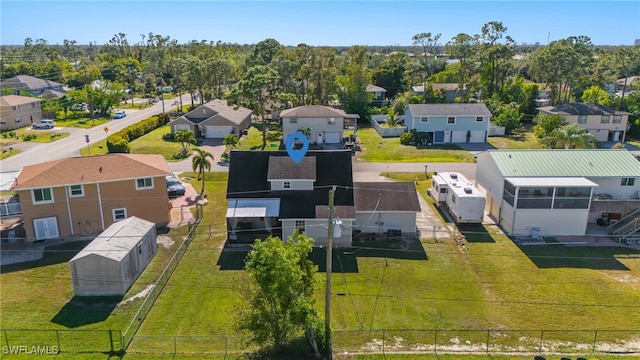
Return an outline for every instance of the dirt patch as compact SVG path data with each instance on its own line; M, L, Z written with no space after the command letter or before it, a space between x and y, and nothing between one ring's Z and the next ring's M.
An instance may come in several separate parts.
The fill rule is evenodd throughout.
M138 293L122 301L117 305L119 306L124 305L128 303L137 299L146 297L151 291L155 286L155 284L150 284L144 289Z
M170 237L164 235L161 235L157 236L157 242L160 246L161 245L167 249L171 248L175 243Z

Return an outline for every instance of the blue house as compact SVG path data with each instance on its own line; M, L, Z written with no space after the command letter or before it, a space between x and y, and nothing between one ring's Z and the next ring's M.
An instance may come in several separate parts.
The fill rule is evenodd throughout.
M435 144L458 143L482 143L486 142L490 121L492 114L484 104L410 104L405 109L404 123L408 130L414 129L419 132L425 132L429 134L429 138Z

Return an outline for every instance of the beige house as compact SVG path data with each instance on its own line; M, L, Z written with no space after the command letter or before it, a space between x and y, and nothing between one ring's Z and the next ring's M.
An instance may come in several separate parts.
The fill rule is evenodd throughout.
M41 99L16 95L0 96L0 131L7 131L27 126L42 119Z
M111 296L124 295L149 264L157 252L156 231L154 223L135 217L130 217L117 223L111 225L69 261L69 265L74 292L74 296Z
M165 226L169 221L169 202L165 176L172 174L163 156L159 155L109 154L109 155L67 158L24 167L14 182L12 190L17 191L20 201L27 238L38 240L94 233L102 231L114 223L132 216L143 218L159 226Z
M565 118L566 124L575 124L584 129L595 137L598 142L605 142L609 141L624 142L626 133L628 129L628 118L630 113L609 108L602 105L591 103L568 103L554 106L547 106L538 108L541 114L558 114Z
M311 143L324 144L322 143L337 144L342 143L344 124L344 120L347 115L343 110L319 105L310 105L306 106L301 106L281 111L280 117L282 118L283 134L283 139L286 139L290 134L301 132L306 125L310 130L310 134L309 139Z
M182 130L187 130L192 131L197 138L223 138L229 134L235 134L238 138L242 135L242 131L250 127L252 110L242 107L236 107L228 105L227 101L223 100L215 99L193 110L171 122L170 125L173 133Z

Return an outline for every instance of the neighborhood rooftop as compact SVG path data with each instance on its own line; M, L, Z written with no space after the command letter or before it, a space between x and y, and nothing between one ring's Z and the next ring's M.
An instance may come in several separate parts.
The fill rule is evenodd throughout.
M0 99L0 104L10 106L14 106L36 102L39 102L43 100L37 98L15 95L7 95L5 96L1 96Z
M116 181L146 177L154 177L173 174L163 156L155 154L109 154L96 156L66 158L24 167L16 179L13 190L24 190L34 188L57 186L75 185Z
M415 187L412 182L356 182L354 185L354 191L356 211L407 211L420 212L421 210L417 196Z
M492 114L484 104L410 104L408 106L412 115L417 116L491 116Z
M283 118L299 117L302 118L315 118L338 117L346 118L346 113L342 110L320 105L306 105L284 110L280 113L280 117Z
M274 157L270 157L269 160L267 180L285 180L289 179L308 180L316 180L316 160L315 156L306 156L297 164L289 157L281 157L278 156Z
M12 88L20 90L25 89L33 90L45 88L50 87L59 87L63 85L63 84L54 81L42 79L27 75L17 75L0 82L1 88Z
M220 116L236 124L240 124L252 111L249 109L239 106L230 106L226 100L214 99L184 115L184 117L194 123L199 123L216 116ZM207 114L205 114L206 108L212 112ZM203 118L202 114L208 115Z
M493 159L502 175L506 177L524 177L528 176L539 177L640 177L640 163L628 150L597 149L579 150L492 150L486 151Z
M630 113L613 109L596 103L565 103L554 106L539 107L538 110L548 113L556 113L562 115L631 115Z

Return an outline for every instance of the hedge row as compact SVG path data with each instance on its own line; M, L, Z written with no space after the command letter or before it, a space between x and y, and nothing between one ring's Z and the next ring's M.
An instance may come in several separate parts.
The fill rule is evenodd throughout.
M165 113L155 116L153 116L137 123L129 126L109 136L107 142L107 146L109 153L129 153L130 151L129 142L138 138L170 122L170 116Z

